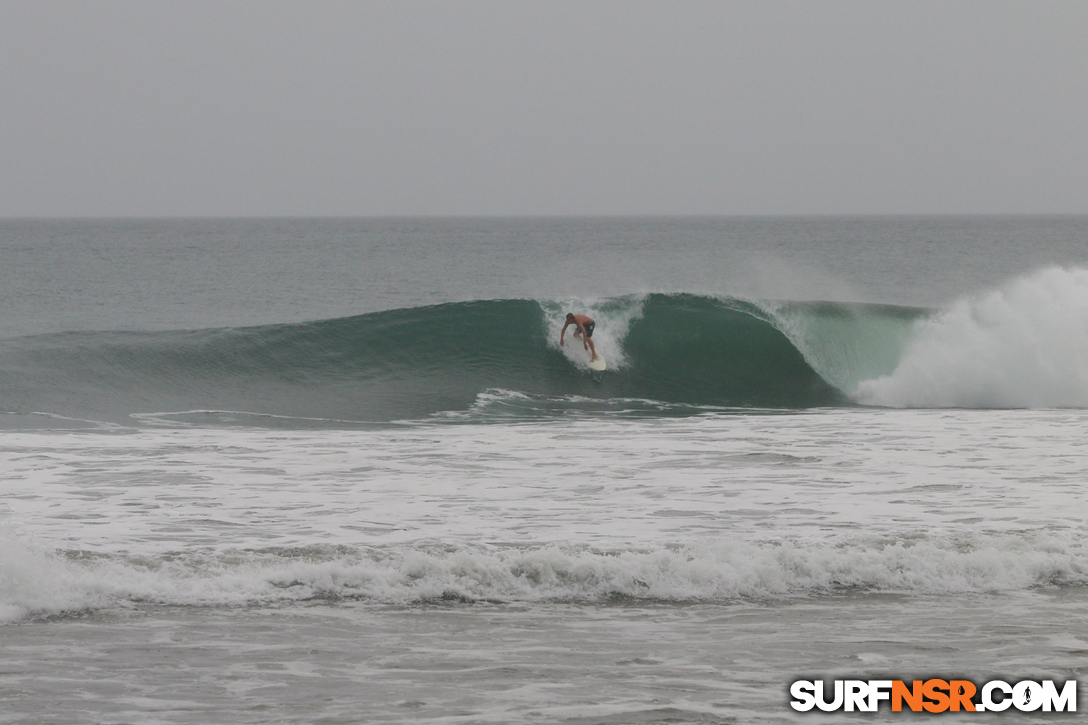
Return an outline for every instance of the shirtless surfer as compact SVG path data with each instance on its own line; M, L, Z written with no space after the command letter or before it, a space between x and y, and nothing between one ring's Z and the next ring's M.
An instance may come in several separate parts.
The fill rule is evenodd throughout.
M567 327L571 325L577 326L573 333L574 337L583 341L584 349L591 352L591 362L596 361L598 356L595 350L595 346L591 338L595 327L595 321L591 318L585 315L576 315L572 313L567 313L565 323L561 331L560 340L560 346L564 346L564 337Z

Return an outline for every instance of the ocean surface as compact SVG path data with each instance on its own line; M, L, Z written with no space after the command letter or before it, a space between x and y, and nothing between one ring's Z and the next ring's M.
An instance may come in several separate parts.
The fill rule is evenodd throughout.
M1088 681L1088 217L0 220L0 723L760 723L918 720L910 714L795 713L787 690L796 679L1078 679ZM591 315L608 370L592 372L579 342L557 343L567 311ZM944 715L941 722L1040 722L1077 716L1012 712Z

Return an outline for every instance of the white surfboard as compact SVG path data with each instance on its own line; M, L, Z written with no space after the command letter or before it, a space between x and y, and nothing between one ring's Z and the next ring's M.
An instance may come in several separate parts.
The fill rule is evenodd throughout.
M606 362L604 357L598 351L596 360L591 361L587 363L588 367L592 370L597 371L602 371L606 369Z

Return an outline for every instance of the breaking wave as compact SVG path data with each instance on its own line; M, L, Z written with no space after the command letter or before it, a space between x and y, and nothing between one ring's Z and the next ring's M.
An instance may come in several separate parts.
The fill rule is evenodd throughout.
M859 379L893 369L902 332L922 311L909 308L831 303L772 304L685 294L652 294L592 302L511 300L463 302L303 323L195 331L70 333L5 340L0 347L0 410L26 418L29 413L131 424L133 415L190 424L243 417L259 424L301 425L413 419L444 411L467 410L485 390L507 390L527 395L592 400L641 399L679 405L784 408L851 404L846 394ZM565 309L582 309L597 318L596 344L611 366L603 373L591 373L577 340L560 349L557 343Z
M722 601L833 593L842 589L926 594L1009 591L1042 586L1078 586L1088 583L1088 553L1079 539L1051 534L966 535L866 538L811 542L730 542L636 550L609 551L553 546L519 548L463 546L358 549L339 545L132 557L77 552L39 553L11 538L0 541L0 621L135 604L206 606L233 606L347 598L384 603L443 601L599 601L620 598L669 601Z
M1088 270L1053 268L1026 275L1000 289L960 300L943 310L836 302L775 302L686 294L653 294L597 300L497 300L454 303L303 323L192 331L70 333L5 340L0 346L0 413L0 426L25 427L31 414L116 424L335 426L418 419L449 412L481 410L480 400L496 390L547 404L530 406L537 412L623 407L628 400L655 414L683 414L685 406L780 409L863 404L902 407L1088 407ZM557 345L566 310L582 310L597 319L596 345L610 363L603 373L589 371L579 342Z
M1088 408L1088 270L1076 268L1049 268L1014 280L999 289L961 299L933 317L919 321L907 350L892 372L860 383L855 398L865 404L902 407L1028 408L1059 407Z

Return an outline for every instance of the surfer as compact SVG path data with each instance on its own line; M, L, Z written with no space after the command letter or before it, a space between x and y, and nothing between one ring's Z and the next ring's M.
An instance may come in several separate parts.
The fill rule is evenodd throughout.
M564 346L564 337L567 327L571 325L577 326L573 333L574 337L582 340L584 348L591 353L591 362L598 359L594 344L591 338L595 327L595 321L591 318L585 315L576 315L572 313L567 313L565 323L561 331L560 340L560 346Z

